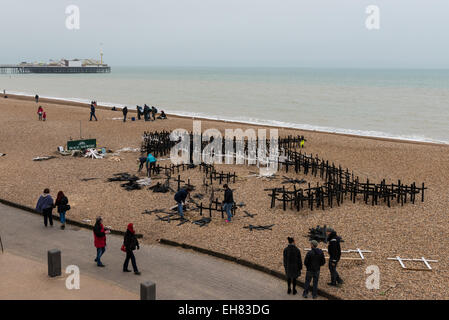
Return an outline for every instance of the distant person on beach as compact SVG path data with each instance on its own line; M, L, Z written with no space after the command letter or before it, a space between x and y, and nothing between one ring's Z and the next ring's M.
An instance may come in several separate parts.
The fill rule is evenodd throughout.
M124 117L123 122L126 122L126 118L128 113L128 109L126 106L122 109L123 115Z
M105 265L101 262L101 258L104 253L106 249L106 234L111 232L109 230L105 230L105 229L102 223L103 221L101 217L97 217L95 225L93 229L94 237L94 244L97 250L97 254L95 260L96 263L97 261L97 266L100 267L105 267Z
M137 108L137 114L138 120L141 120L141 115L142 117L143 113L142 107L137 105L136 110Z
M145 121L149 121L150 113L150 109L145 103L144 108L144 119Z
M50 226L53 226L53 222L52 211L55 206L54 203L53 199L50 194L50 191L47 187L39 198L36 207L36 211L44 215L44 224L46 228L47 226L47 220L49 220L50 224Z
M139 167L138 172L142 172L140 171L142 170L144 165L145 165L147 161L147 156L146 158L143 154L139 159Z
M98 121L96 116L95 113L96 111L95 104L96 106L95 102L92 102L91 105L90 120L91 121L92 121L92 117L96 118L95 119L95 121Z
M41 107L40 105L37 112L39 120L40 121L42 121L43 111L42 105Z
M163 120L167 119L167 117L164 111L162 109L161 114L156 118L158 119L162 119Z
M151 110L153 121L157 120L156 119L156 115L158 111L154 106L152 106Z
M151 175L151 170L152 172L153 168L156 168L157 159L150 153L149 153L147 157L146 164L147 172L147 176L150 177Z
M297 278L301 275L302 266L302 262L300 250L296 247L295 243L294 238L288 237L288 246L284 249L283 254L283 263L287 279L288 289L287 293L289 294L292 292L291 287L291 283L293 283L293 295L297 294L296 285Z
M336 231L331 228L327 228L327 236L329 259L329 267L331 278L331 282L327 284L333 286L337 286L337 283L342 284L343 282L338 273L336 269L341 256L341 248L340 243L342 238L337 235Z
M35 102L38 103L39 101L39 97L36 93L35 98Z
M174 197L174 199L177 203L178 208L178 212L182 219L183 217L184 219L183 207L185 203L186 198L188 197L191 191L190 187L185 189L182 189L177 192Z
M46 112L44 111L42 116L42 120L45 121L46 121L47 117Z
M68 204L68 198L64 195L63 191L59 191L55 202L55 206L57 207L57 211L60 215L61 229L65 229L66 219L66 214L69 209L70 211L70 207Z
M226 184L223 186L225 191L224 194L223 208L226 212L227 214L227 218L226 222L231 222L232 216L232 208L234 204L233 193L233 191L229 188L230 187Z
M306 273L303 297L307 299L311 281L313 278L313 283L312 296L315 300L317 298L318 282L319 281L320 269L325 263L325 258L324 254L322 250L318 248L318 242L315 240L311 240L311 249L306 255L304 263L307 269Z
M138 270L135 257L133 251L137 249L138 251L140 248L139 243L135 234L134 228L132 223L129 223L124 237L123 248L126 252L126 256L125 261L123 267L123 272L130 272L132 271L128 270L129 261L130 259L133 267L133 270L136 275L140 275L141 274Z

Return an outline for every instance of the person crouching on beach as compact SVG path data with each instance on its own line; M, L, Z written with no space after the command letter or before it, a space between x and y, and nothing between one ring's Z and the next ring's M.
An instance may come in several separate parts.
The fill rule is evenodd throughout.
M183 207L185 203L186 198L188 197L191 191L190 187L185 189L182 189L175 194L174 199L177 203L178 209L178 213L183 220L184 218Z
M47 226L47 220L49 220L50 224L50 226L53 226L53 222L52 211L55 206L54 203L53 199L50 194L50 191L47 187L39 198L36 207L36 211L44 215L44 224L46 228Z
M39 106L37 113L38 115L39 121L43 120L42 119L43 114L43 110L42 106Z
M123 268L123 272L130 272L130 270L128 270L129 261L130 259L133 267L133 270L136 275L140 275L141 274L138 270L135 257L133 251L137 249L138 251L140 248L139 243L135 234L135 232L133 228L133 223L129 223L127 229L125 233L123 245L122 250L125 250L126 254L125 262L124 263Z
M60 215L61 229L65 229L66 218L66 214L69 209L70 211L70 207L68 204L68 198L64 195L63 191L59 191L55 202L55 206L57 206L57 211Z
M47 116L45 110L43 113L42 120L45 121L46 121Z
M155 169L152 168L156 168L157 160L150 152L147 157L146 164L147 172L147 176L150 177L151 175L151 171Z
M95 260L96 263L97 261L97 266L100 267L105 267L105 265L101 262L101 258L104 253L106 249L106 234L111 232L109 230L105 229L102 223L103 221L101 217L97 217L95 225L93 229L94 237L94 244L97 250L97 254Z
M140 162L139 165L138 172L142 172L141 171L143 168L144 164L146 164L147 159L148 158L142 155L138 160Z
M296 283L297 279L301 274L302 266L302 262L300 250L296 247L295 243L294 238L288 237L288 246L284 249L283 254L283 263L287 279L288 289L287 293L289 294L292 292L291 287L291 283L293 283L293 296L297 293L296 287Z
M167 117L164 111L162 109L161 114L156 118L159 119L163 120L167 119Z
M232 216L232 208L234 204L233 193L233 191L229 188L230 187L226 184L223 186L225 191L224 194L223 208L226 212L227 214L227 218L226 222L231 222Z

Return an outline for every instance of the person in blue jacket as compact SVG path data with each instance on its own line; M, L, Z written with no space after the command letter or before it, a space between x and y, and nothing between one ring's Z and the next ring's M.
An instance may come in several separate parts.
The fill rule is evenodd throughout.
M50 191L47 187L39 198L36 207L36 211L44 215L44 224L46 228L47 226L47 220L49 220L50 224L50 226L53 226L52 211L55 207L53 199L50 194Z
M151 176L151 172L156 166L157 160L150 152L147 157L146 164L147 172L147 176L149 177Z

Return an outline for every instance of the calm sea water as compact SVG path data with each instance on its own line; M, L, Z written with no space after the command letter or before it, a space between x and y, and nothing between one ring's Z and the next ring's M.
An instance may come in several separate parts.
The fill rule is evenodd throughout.
M347 133L369 136L388 137L420 141L449 143L449 70L393 70L262 68L159 68L113 67L111 74L41 75L0 75L0 89L11 93L38 94L42 97L53 97L86 102L97 100L101 105L134 107L146 103L172 114L204 116L208 118L232 120L323 131Z

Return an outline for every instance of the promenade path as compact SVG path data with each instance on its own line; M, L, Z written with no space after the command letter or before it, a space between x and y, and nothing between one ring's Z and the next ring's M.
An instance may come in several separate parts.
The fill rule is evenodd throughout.
M54 221L54 227L44 227L42 217L25 211L0 204L0 233L5 251L12 254L32 259L40 263L47 263L47 251L51 249L60 249L62 253L63 277L65 268L69 265L77 265L80 269L81 274L95 279L112 283L132 293L139 294L140 283L149 280L156 283L157 299L166 300L188 299L199 300L209 299L218 300L240 299L295 300L302 300L300 288L297 296L287 295L285 283L277 278L249 268L213 257L187 250L160 245L141 245L141 249L135 252L137 263L142 275L137 276L132 273L123 273L122 269L124 258L124 254L120 249L123 240L121 236L108 235L106 252L102 258L105 268L98 268L94 261L96 251L93 245L93 231L67 225L65 230L61 230L59 221ZM0 271L2 267L0 258Z

